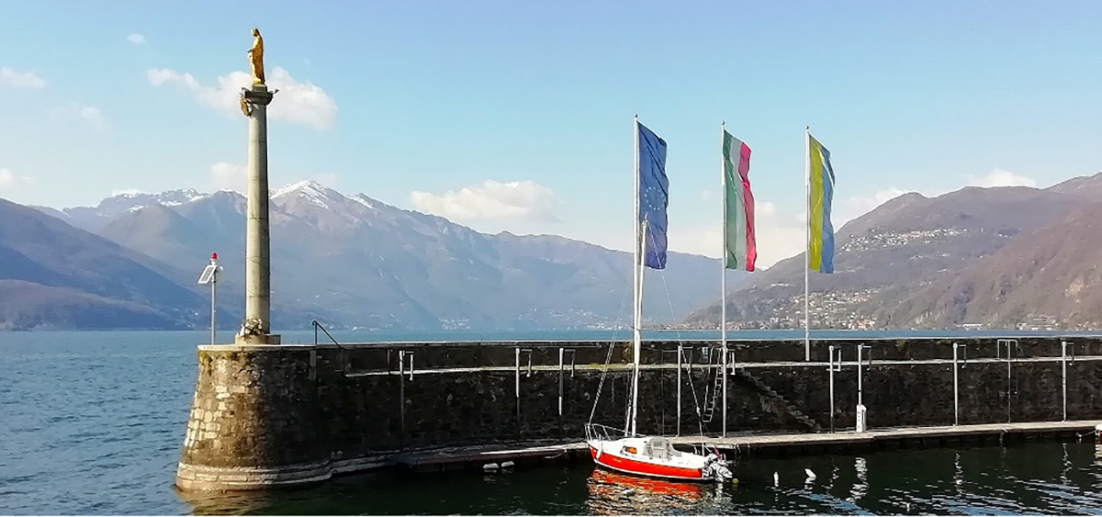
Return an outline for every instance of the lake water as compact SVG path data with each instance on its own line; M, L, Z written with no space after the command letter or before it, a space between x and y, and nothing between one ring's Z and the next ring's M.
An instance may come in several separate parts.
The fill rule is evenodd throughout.
M1010 447L892 451L856 456L821 456L780 460L750 459L738 465L739 486L641 485L638 480L600 473L586 462L490 475L472 474L397 476L394 472L346 476L315 488L266 494L202 497L177 493L172 486L196 375L195 344L206 341L209 334L200 332L0 333L0 514L331 514L735 514L756 513L901 514L1102 514L1102 463L1090 437L1079 443L1034 443ZM608 338L610 333L580 333L496 336L506 338ZM412 336L340 333L341 341L416 338ZM313 332L284 333L286 341L313 342ZM815 481L806 482L805 467L817 474ZM495 336L469 334L461 338L488 339ZM423 337L444 339L452 334Z

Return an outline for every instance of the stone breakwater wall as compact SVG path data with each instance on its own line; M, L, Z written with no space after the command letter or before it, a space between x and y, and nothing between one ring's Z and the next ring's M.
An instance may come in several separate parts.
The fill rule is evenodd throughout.
M483 343L389 343L338 345L220 345L199 347L197 384L175 483L183 490L236 490L317 482L338 473L383 466L397 453L435 448L499 443L574 442L584 437L583 425L590 420L619 428L625 423L631 376L630 342L487 342ZM811 362L804 361L804 342L728 340L728 368L724 369L718 341L647 341L641 352L638 433L673 435L720 435L723 431L723 387L726 383L726 432L785 431L826 432L854 427L858 393L857 347L863 344L860 375L868 428L1091 419L1102 418L1102 338L952 339L819 340L812 343ZM831 349L842 362L829 369Z

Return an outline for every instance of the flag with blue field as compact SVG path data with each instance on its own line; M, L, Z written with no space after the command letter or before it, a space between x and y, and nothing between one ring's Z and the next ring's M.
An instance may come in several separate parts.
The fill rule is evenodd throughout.
M667 215L669 182L665 170L667 143L646 127L637 123L638 133L638 180L639 192L637 225L645 224L642 238L643 242L644 265L653 269L665 269L667 257Z

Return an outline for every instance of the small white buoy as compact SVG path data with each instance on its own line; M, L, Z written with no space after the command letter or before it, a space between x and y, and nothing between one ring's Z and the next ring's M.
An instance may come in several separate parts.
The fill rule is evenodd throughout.
M775 471L774 474L773 479L774 477L774 483L775 487L779 486L779 475L777 471Z
M805 473L807 476L806 482L809 483L815 480L816 478L817 477L815 473L808 468L805 468Z
M498 471L499 467L497 463L488 463L483 466L484 471L491 472Z
M511 468L515 465L513 461L506 461L501 463L501 467L504 469L507 468Z

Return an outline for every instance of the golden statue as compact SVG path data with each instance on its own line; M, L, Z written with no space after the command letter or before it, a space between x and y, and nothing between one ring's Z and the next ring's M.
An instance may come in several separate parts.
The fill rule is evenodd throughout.
M253 78L253 85L265 85L263 58L264 49L263 39L258 29L255 28L251 31L254 38L254 44L248 52Z

